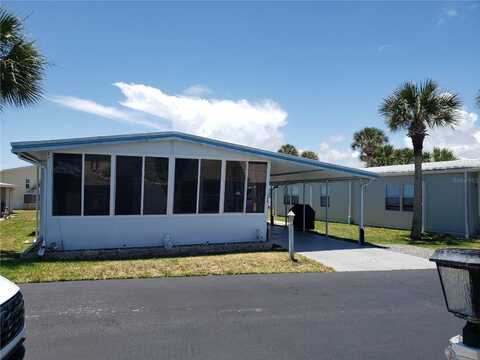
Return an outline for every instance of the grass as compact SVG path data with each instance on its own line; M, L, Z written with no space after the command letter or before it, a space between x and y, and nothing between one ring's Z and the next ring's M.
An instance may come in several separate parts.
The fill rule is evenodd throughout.
M480 248L480 238L467 240L449 235L426 233L421 241L412 241L409 237L410 230L391 229L376 227L371 227L367 226L365 229L365 239L368 243L381 245L396 244L402 244L419 246L433 248L449 247L468 248ZM329 222L328 227L330 236L342 239L354 241L358 241L358 226L340 223ZM315 231L321 234L325 234L326 224L324 221L315 220ZM284 217L277 217L276 220L284 222Z
M0 274L15 282L21 283L78 280L118 279L181 276L224 275L279 273L325 272L333 270L319 263L299 255L296 256L298 261L292 263L288 258L288 254L284 251L256 252L170 258L163 258L128 260L100 260L96 261L66 260L27 260L19 258L19 254L27 245L23 242L32 240L35 220L33 211L18 211L12 218L0 222Z

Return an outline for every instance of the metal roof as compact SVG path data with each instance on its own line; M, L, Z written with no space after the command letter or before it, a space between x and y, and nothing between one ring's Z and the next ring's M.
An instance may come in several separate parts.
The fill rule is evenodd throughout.
M426 162L422 163L422 171L436 171L462 169L480 169L480 159L465 159L463 160L446 161L436 162ZM377 167L372 167L368 168L368 170L377 174L391 174L395 173L402 174L407 174L414 173L414 164L407 164L405 165L397 165Z
M377 178L376 174L366 170L343 166L304 158L250 147L207 138L180 132L171 131L167 132L161 132L123 135L92 137L51 140L40 141L11 142L12 152L18 155L44 151L52 151L91 145L106 144L121 144L133 142L167 140L177 140L212 146L234 151L251 154L273 160L280 160L295 164L302 165L315 170L329 170L348 174L352 176L371 178Z

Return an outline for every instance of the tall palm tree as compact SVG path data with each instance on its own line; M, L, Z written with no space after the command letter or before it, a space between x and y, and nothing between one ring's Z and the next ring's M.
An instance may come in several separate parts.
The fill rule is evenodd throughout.
M318 156L315 152L308 150L306 150L302 152L301 155L302 158L305 158L313 160L318 160Z
M280 153L282 153L297 156L299 155L298 151L295 146L294 146L290 144L283 144L278 151Z
M480 108L480 89L476 98L476 102L478 107Z
M387 143L388 139L384 132L380 129L373 127L367 127L353 134L353 141L351 145L352 150L360 150L360 160L366 162L366 166L369 167L375 166L374 157L376 152L378 152L379 148Z
M394 91L392 95L383 100L379 110L380 114L385 118L388 126L392 131L405 130L410 138L413 146L415 170L414 181L414 201L412 227L410 237L415 240L421 239L422 199L422 176L423 144L429 129L448 126L452 127L458 122L458 111L462 105L457 95L447 92L441 92L435 82L429 79L419 84L407 82Z
M23 29L23 25L20 19L0 7L0 112L7 105L11 105L21 107L32 104L40 100L42 96L41 82L45 71L46 61L35 46L34 42L26 40Z

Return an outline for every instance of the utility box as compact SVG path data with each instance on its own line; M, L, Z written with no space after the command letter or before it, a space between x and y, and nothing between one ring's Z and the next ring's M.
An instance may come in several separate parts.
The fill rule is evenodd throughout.
M304 204L296 204L289 210L294 212L295 215L294 220L294 226L295 230L303 230L304 218ZM305 230L313 230L315 226L315 212L311 206L305 203Z

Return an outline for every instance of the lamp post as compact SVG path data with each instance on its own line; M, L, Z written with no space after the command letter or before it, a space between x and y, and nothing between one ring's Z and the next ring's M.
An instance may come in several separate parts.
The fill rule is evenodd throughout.
M448 311L454 314L454 315L467 321L466 325L463 329L463 336L456 336L450 339L450 346L446 349L447 359L471 359L480 360L480 250L468 249L437 249L430 260L436 263L444 297Z

